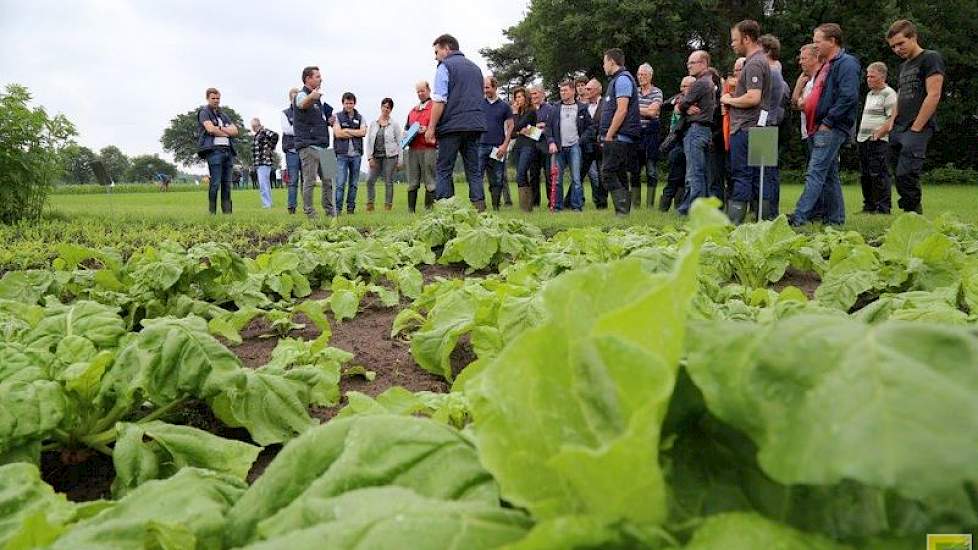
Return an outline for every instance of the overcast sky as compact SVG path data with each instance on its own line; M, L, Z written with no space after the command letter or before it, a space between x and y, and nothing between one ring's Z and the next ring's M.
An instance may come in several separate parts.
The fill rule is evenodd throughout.
M478 49L503 43L502 29L517 23L523 16L528 0L425 0L414 2L367 0L310 2L150 0L0 0L0 86L14 81L27 86L37 102L52 112L63 112L79 129L78 142L95 150L114 143L128 155L163 153L159 139L172 117L204 103L204 90L213 85L222 91L222 103L235 109L246 121L255 116L280 133L280 111L287 106L287 89L300 84L301 67L316 64L323 70L325 100L338 109L342 92L353 91L358 97L358 108L369 121L377 117L382 97L395 99L394 119L403 122L409 107L416 101L412 86L418 79L432 80L435 69L431 41L444 31L457 36L464 54L487 71Z

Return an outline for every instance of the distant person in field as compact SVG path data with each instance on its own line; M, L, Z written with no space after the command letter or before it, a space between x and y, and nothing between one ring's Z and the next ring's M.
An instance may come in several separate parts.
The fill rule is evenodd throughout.
M346 209L348 214L353 214L355 210L357 192L361 163L364 152L364 138L367 133L367 126L362 116L355 107L357 102L356 96L351 92L345 92L341 98L343 109L336 116L333 124L334 140L334 148L337 158L337 176L335 196L337 214L341 209L346 195Z
M494 210L499 210L501 205L504 181L505 163L505 158L509 149L513 123L513 113L509 105L497 96L498 83L494 76L489 75L484 78L484 99L482 107L485 118L486 128L480 141L479 154L479 169L484 178L487 173L492 206ZM492 150L496 148L496 157L491 156Z
M408 200L408 207L410 212L415 213L419 190L424 186L424 196L423 200L425 209L431 209L435 199L436 185L435 171L437 154L437 142L428 142L425 138L425 132L430 125L433 103L430 98L431 92L429 82L421 81L414 86L419 103L410 110L407 119L405 128L407 132L416 122L419 126L419 132L409 143L407 152Z
M315 218L315 209L313 203L314 190L318 173L322 181L322 206L327 216L335 216L340 205L334 205L332 180L326 176L322 164L322 159L329 144L329 125L333 117L333 110L330 105L322 102L322 74L317 66L309 66L304 68L301 75L303 86L296 95L294 102L294 123L295 145L300 159L302 170L302 193L303 211L310 219Z
M156 180L158 181L160 192L168 192L172 178L167 174L163 173L159 173L156 176Z
M641 140L636 152L635 159L632 166L630 191L633 209L641 206L641 171L645 169L647 190L646 203L647 208L654 207L656 189L658 182L658 174L657 169L660 125L659 114L664 99L663 92L653 84L654 71L650 63L644 63L638 67L636 75L639 86L639 104L641 131Z
M367 157L369 172L367 183L367 211L373 211L375 199L375 185L378 178L383 177L385 184L385 194L384 207L386 211L392 210L394 191L394 174L403 164L401 147L402 131L400 124L390 117L395 104L391 98L384 98L381 102L380 115L369 127L367 139Z
M897 93L886 83L888 70L886 64L881 62L874 62L867 67L866 80L869 90L866 96L857 138L859 152L864 213L890 214L891 208L891 197L889 167L889 147L888 138L882 130L892 115L897 103Z
M584 86L584 97L591 122L581 140L582 157L581 176L582 184L586 174L590 183L592 194L592 200L596 209L607 209L608 203L608 192L602 183L600 171L602 149L597 138L604 105L602 94L603 90L600 82L596 79L589 79Z
M603 183L610 193L616 215L629 215L631 203L628 185L628 176L641 135L638 88L635 78L625 67L625 55L618 47L604 51L603 60L603 68L609 79L598 134L603 149L601 174Z
M218 193L220 192L222 214L232 214L231 188L232 184L232 170L235 154L232 139L238 135L238 128L220 107L221 93L215 88L208 88L205 93L207 104L198 111L198 156L207 162L210 175L210 183L208 193L210 214L216 214Z
M253 160L257 174L258 184L262 206L267 209L272 207L271 179L271 173L273 169L273 157L274 149L278 141L278 134L262 125L258 118L252 118L251 125L253 135L252 150Z
M743 223L749 204L759 200L764 213L774 212L772 201L776 196L772 186L766 183L763 197L759 196L760 169L748 164L748 133L751 128L768 126L770 101L772 90L772 78L768 60L759 42L761 26L754 20L745 20L736 24L731 30L731 46L737 54L746 58L736 89L732 94L724 94L720 101L730 111L731 133L730 169L733 182L733 194L727 205L727 216L736 224Z
M887 34L887 40L892 50L904 60L899 73L897 104L891 117L880 136L889 135L892 153L896 162L895 174L896 186L899 195L898 206L905 211L922 214L922 195L920 183L927 147L937 128L936 114L943 88L945 69L944 60L938 52L920 47L916 26L909 20L899 20L892 24Z
M842 48L843 38L842 28L831 22L815 28L813 41L825 63L816 77L812 92L806 102L805 111L812 148L805 179L804 190L789 221L794 227L810 222L816 213L819 200L823 201L825 223L842 225L845 221L845 209L839 172L839 157L841 146L851 139L859 106L859 91L862 71L859 62Z
M429 143L434 143L436 135L439 143L436 168L437 184L437 198L442 199L454 196L453 172L457 157L461 155L469 188L469 199L478 211L485 211L485 203L482 176L479 172L479 146L482 134L486 129L482 105L484 101L483 76L480 69L462 54L458 41L452 35L444 34L435 39L432 45L438 65L436 71L432 98L434 102L430 125L424 134Z
M679 111L685 115L688 125L683 138L683 151L686 161L685 169L686 195L677 210L682 215L687 215L695 199L709 197L709 188L712 177L710 153L713 136L712 128L716 107L716 87L710 67L710 58L708 53L701 49L690 54L687 63L689 75L696 79L678 105Z
M294 122L295 116L295 98L299 92L299 88L291 88L288 93L289 101L289 106L284 109L281 114L282 142L282 149L285 156L288 177L287 184L287 206L289 214L294 214L297 206L298 185L301 180L301 163L295 142Z

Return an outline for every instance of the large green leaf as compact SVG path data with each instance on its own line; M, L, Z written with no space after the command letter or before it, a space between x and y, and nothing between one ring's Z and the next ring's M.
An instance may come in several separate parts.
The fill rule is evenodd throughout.
M30 332L23 337L23 341L33 347L41 349L53 350L66 337L79 336L91 341L95 346L101 349L114 347L125 332L125 325L118 313L118 308L89 301L77 301L66 306L51 299L45 308L45 316Z
M645 272L639 259L594 266L564 274L546 285L543 298L547 321L522 333L464 387L475 420L474 430L483 463L499 481L504 498L544 520L566 515L592 515L605 524L626 520L639 524L661 523L666 517L665 488L658 462L659 431L674 384L689 303L696 288L696 273L699 246L712 226L708 203L699 203L695 216L705 227L696 232L670 275L656 275Z
M391 486L358 489L333 497L311 499L303 515L304 528L274 526L267 532L268 540L248 546L249 550L291 548L328 548L338 550L395 550L405 548L420 550L454 548L471 550L492 549L520 539L531 525L531 521L523 512L475 501L459 501L424 497L409 489Z
M849 546L839 545L820 535L802 532L764 518L756 514L744 513L728 513L708 518L697 530L689 544L685 546L685 550L713 550L717 549L732 550L852 550Z
M194 540L196 548L219 548L226 529L226 513L244 491L244 484L230 476L196 468L185 468L169 479L149 481L136 488L114 506L75 524L49 547L53 550L106 549L157 547L174 548L162 545L167 541L186 543Z
M324 500L358 488L394 485L410 489L422 496L439 499L462 500L495 506L498 502L498 491L491 477L480 464L474 446L452 428L429 420L405 416L363 415L335 420L307 432L288 444L236 505L229 516L228 542L237 545L255 540L256 530L268 534L308 526L304 519L317 510Z
M13 538L24 539L41 535L39 527L45 527L49 530L55 530L72 519L75 515L72 504L68 502L64 495L57 493L40 479L40 473L35 465L23 463L0 466L0 548L7 548Z
M113 461L117 476L113 486L113 495L120 496L148 480L169 477L182 468L190 466L222 472L244 481L261 448L243 442L226 439L192 427L168 424L160 421L139 424L121 423L117 426L118 438L113 451Z
M450 357L460 337L471 330L474 324L478 304L474 297L460 289L443 296L432 309L423 325L411 338L411 352L419 366L430 372L443 376L448 381L453 380L453 375Z
M759 465L779 483L834 484L848 478L879 488L892 488L908 498L929 498L958 490L962 482L978 480L978 405L973 397L978 388L978 339L968 331L947 326L893 321L872 325L831 317L802 315L765 326L742 323L697 323L689 340L691 348L688 369L714 415L746 432L759 446Z

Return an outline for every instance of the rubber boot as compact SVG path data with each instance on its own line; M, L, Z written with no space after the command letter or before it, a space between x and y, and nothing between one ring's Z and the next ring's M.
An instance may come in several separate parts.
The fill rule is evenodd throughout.
M491 200L492 208L497 211L500 209L501 203L502 188L498 188L494 189L490 189Z
M435 199L434 192L426 189L424 195L424 205L426 210L431 210L434 204Z
M217 203L216 199L214 200L209 200L209 213L213 215L217 214L216 213Z
M418 195L418 190L417 189L413 190L408 190L408 202L409 212L414 213L416 212L416 208Z
M509 206L513 206L513 202L510 193L509 184L507 183L502 186L502 201L504 205Z
M222 213L225 214L231 214L232 212L232 204L231 200L223 200L221 201L221 205Z
M673 198L665 195L663 195L660 199L659 203L658 208L660 212L668 212L670 208Z
M623 186L611 191L611 199L617 216L625 216L629 214L632 202L633 195L629 192L631 191Z
M520 209L525 212L532 212L533 202L532 190L528 187L518 187L518 200Z
M727 207L727 215L733 224L738 225L743 223L745 218L748 206L746 202L736 201L729 201Z
M640 184L637 184L630 189L631 203L631 207L637 209L641 206L641 188Z
M770 200L762 200L761 203L761 208L764 221L765 220L772 220L776 217L776 213L773 205Z
M655 205L656 186L648 186L647 188L646 207L649 209L653 209Z

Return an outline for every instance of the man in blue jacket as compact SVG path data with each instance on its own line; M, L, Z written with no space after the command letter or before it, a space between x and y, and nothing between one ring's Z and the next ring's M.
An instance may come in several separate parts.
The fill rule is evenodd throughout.
M459 43L452 35L444 34L435 39L432 45L438 62L432 95L433 105L430 124L425 133L425 139L430 143L434 143L437 135L438 147L436 166L436 198L442 199L454 196L453 172L457 155L461 154L469 187L469 198L478 211L485 211L485 205L482 175L479 170L479 147L482 133L486 130L485 116L481 107L484 101L483 76L480 69L459 51Z
M819 197L823 197L825 204L825 223L842 225L845 221L845 211L839 173L839 155L841 146L849 140L856 123L860 100L861 67L859 62L842 48L842 31L840 25L828 23L815 28L813 41L821 58L826 60L816 77L813 91L809 96L809 101L816 101L813 126L817 129L811 138L812 149L807 170L804 190L789 221L795 227L811 221Z

